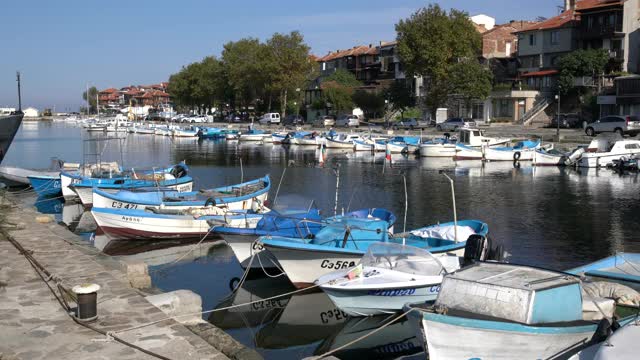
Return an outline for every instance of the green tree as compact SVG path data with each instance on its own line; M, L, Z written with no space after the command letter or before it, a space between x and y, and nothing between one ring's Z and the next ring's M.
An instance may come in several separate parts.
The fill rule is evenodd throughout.
M338 69L330 75L323 80L326 81L332 81L344 86L351 87L357 87L363 84L359 81L358 81L354 74L347 70L343 69Z
M465 102L466 108L470 111L473 99L484 99L489 96L492 89L492 81L493 75L490 70L478 63L477 59L467 59L463 61L455 63L451 68L451 77L450 79L451 85L457 95L461 96Z
M274 65L271 57L267 56L269 53L263 44L257 38L247 38L225 44L222 53L222 62L228 83L234 94L234 99L244 105L248 105L254 102L257 98L265 95L269 90L266 85L271 83L272 70Z
M401 114L401 118L404 118L404 113L406 109L415 106L415 98L410 87L409 87L405 81L394 81L391 85L386 91L386 96L389 101L391 110L395 111L399 111Z
M473 59L479 54L481 47L481 37L469 19L467 13L453 9L448 12L437 5L433 4L416 12L409 18L401 21L396 25L397 39L398 43L397 50L407 74L425 77L427 84L425 102L435 116L435 110L447 101L448 97L454 90L449 80L453 66L461 60ZM475 81L475 79L468 79L468 81Z
M332 74L324 79L322 83L322 98L325 103L329 104L330 107L337 112L341 112L349 110L353 108L353 101L352 96L356 87L361 86L361 84L351 72L343 69L339 69Z
M356 90L352 95L352 100L355 105L363 110L367 117L375 117L384 110L385 102L384 96L379 94L372 93L362 90Z
M98 89L94 86L93 86L88 89L88 94L87 96L87 91L84 91L82 95L83 100L86 102L88 97L89 107L89 113L97 113L97 103Z
M266 48L270 55L268 65L271 76L270 83L273 89L279 93L281 101L281 107L282 117L286 116L287 106L287 99L289 91L294 91L295 89L303 87L308 74L313 71L313 63L309 56L309 52L310 48L304 42L303 36L297 30L287 34L276 33L266 42ZM296 102L301 100L296 99Z
M558 62L559 73L558 80L558 88L561 94L566 94L574 88L574 78L584 76L596 78L605 73L606 66L609 61L608 53L602 49L590 49L588 50L577 50L561 57Z

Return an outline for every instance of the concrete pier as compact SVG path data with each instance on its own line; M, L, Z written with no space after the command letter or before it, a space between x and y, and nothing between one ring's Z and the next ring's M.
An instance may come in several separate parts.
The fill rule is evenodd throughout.
M68 289L75 285L86 283L97 283L101 288L98 294L98 319L89 324L102 331L110 332L127 342L166 358L175 359L227 359L228 357L180 323L171 319L137 329L123 332L117 331L168 318L166 314L146 300L144 294L132 288L121 264L108 258L82 242L79 238L54 222L43 222L35 220L39 215L34 209L17 207L4 201L0 209L0 359L41 359L150 359L155 357L113 340L108 341L106 336L78 324L68 315L47 285L55 289L59 284ZM31 264L8 239L16 241L52 275L43 280Z

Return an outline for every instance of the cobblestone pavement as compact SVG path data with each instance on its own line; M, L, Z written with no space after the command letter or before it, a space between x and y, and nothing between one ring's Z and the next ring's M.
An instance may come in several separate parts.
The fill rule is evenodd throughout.
M104 342L105 336L77 324L67 315L52 293L25 258L7 239L5 235L0 234L0 359L143 359L152 357L132 348L114 341ZM41 224L34 220L38 215L35 210L3 207L1 224L6 234L16 240L53 274L62 279L62 283L67 287L86 282L99 284L98 309L99 319L91 325L105 331L115 331L166 318L160 310L152 305L138 292L128 286L121 271L115 267L111 268L96 261L96 257L70 244L77 241L74 235L55 223ZM226 359L228 358L182 325L173 320L166 320L157 324L115 335L142 348L172 359Z

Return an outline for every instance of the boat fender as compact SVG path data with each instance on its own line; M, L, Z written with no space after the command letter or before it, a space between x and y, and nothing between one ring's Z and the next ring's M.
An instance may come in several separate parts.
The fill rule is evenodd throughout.
M466 266L470 265L476 261L481 260L485 252L485 248L487 243L487 239L483 236L478 234L473 234L469 236L466 242L463 258L462 266Z
M216 206L217 205L215 199L213 198L208 198L205 203L205 207L214 206Z
M518 161L521 157L521 152L518 151L514 153L513 157L514 161Z

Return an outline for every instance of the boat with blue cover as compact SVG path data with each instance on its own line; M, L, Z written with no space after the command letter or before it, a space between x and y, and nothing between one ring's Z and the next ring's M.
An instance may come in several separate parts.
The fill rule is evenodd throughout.
M182 210L193 207L222 206L232 210L250 209L257 203L261 204L266 201L271 187L270 176L267 176L238 184L197 191L180 192L175 189L167 188L151 188L124 190L113 192L105 191L97 188L93 189L93 206L110 208L125 209L162 208L167 209Z
M600 279L608 281L612 281L626 285L640 291L640 253L626 253L622 252L586 265L567 270L568 273L584 276L595 279Z
M261 219L257 223L255 227L234 227L224 222L221 223L215 220L209 221L213 232L222 236L230 247L243 268L250 266L254 268L271 268L277 266L273 258L266 252L262 252L262 247L255 241L262 236L279 236L301 238L313 237L323 226L319 210L315 209L285 209L283 210L274 210L263 214ZM254 255L261 258L251 260Z
M458 242L438 237L434 234L444 234L451 233L452 223L436 225L442 227L439 231L427 230L432 227L423 228L422 232L417 233L425 236L411 236L407 234L399 237L390 236L395 216L384 218L372 215L356 217L339 217L327 219L327 225L320 230L313 239L302 239L282 237L263 237L259 239L260 243L276 258L293 284L298 287L306 287L312 285L314 281L323 275L334 270L345 269L355 266L366 252L372 243L381 242L388 242L410 245L426 249L433 253L457 252L459 246L464 249L463 241ZM482 234L486 234L488 228L485 223L469 221L458 222L459 226L473 222Z
M64 184L69 183L69 187L80 199L84 206L92 206L93 202L93 189L98 188L108 192L114 192L125 189L161 187L171 188L181 192L188 192L192 190L193 180L188 174L188 168L184 162L165 169L135 172L134 170L130 171L118 173L114 176L93 177L89 177L71 173L61 172L61 183L64 191Z
M602 340L601 331L606 335L607 328L615 316L619 324L624 325L637 316L637 307L617 303L612 299L585 295L585 285L578 277L565 273L520 265L487 262L480 262L444 277L436 302L407 304L404 309L417 327L416 332L425 338L429 359L548 359L565 358L594 343Z
M517 142L514 146L500 147L486 147L482 148L484 156L484 160L491 161L528 161L533 160L535 150L541 148L541 142L538 140L526 140Z

